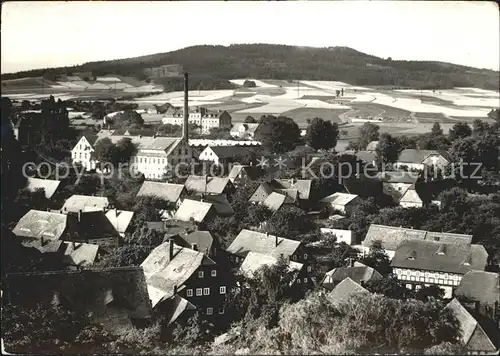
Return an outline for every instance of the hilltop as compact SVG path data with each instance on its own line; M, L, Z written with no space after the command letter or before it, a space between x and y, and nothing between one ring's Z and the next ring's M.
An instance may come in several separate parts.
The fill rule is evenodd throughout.
M169 64L180 64L189 72L193 80L190 86L194 89L217 89L232 88L229 79L250 77L255 78L288 80L292 79L313 80L331 80L345 82L353 85L403 87L408 88L428 89L460 87L474 87L494 90L498 90L499 72L434 61L404 61L381 58L360 52L348 47L335 47L323 48L262 44L240 44L227 46L210 46L206 45L194 46L166 53L161 53L131 58L87 63L77 66L35 70L1 75L3 79L11 79L43 76L49 79L51 75L63 73L70 74L77 71L90 71L95 75L116 75L131 76L143 80L147 79L144 69ZM164 78L155 81L164 84L167 90L178 90L181 85L181 78Z

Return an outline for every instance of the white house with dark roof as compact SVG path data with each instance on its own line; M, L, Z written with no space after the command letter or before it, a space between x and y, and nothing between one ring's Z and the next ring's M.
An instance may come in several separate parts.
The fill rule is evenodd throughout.
M278 258L266 254L255 252L249 252L246 256L243 262L240 267L240 271L247 277L253 277L258 269L264 266L272 266L278 264ZM304 264L292 261L288 261L289 270L298 273L303 269L303 265Z
M341 267L335 268L327 272L324 277L320 285L324 288L328 290L332 290L336 285L345 279L348 278L352 279L355 282L362 285L370 281L374 281L383 279L383 276L373 268L357 262L351 267Z
M245 139L249 139L253 140L255 138L255 134L262 124L258 123L239 123L241 124L234 125L230 131L230 135L235 138Z
M201 107L200 107L190 111L188 120L189 124L194 124L200 127L202 134L209 134L211 129L216 128L231 128L231 123L232 119L230 114L226 111L216 110L211 110ZM170 111L162 119L163 124L179 125L179 126L183 125L183 109L181 108L176 110Z
M238 161L238 157L242 157L252 152L252 150L250 147L240 146L208 146L199 153L198 160L201 161L211 162L215 164L225 164L233 162Z
M358 195L338 192L324 198L320 200L320 203L327 205L330 211L331 212L335 211L339 211L344 214L350 215L355 207L361 202L361 200Z
M407 169L423 170L425 166L444 167L451 163L451 158L449 154L445 151L441 150L428 150L408 149L404 149L400 154L398 160L394 163L394 167L398 169L405 167L409 168Z
M472 239L472 235L460 234L445 232L437 232L406 228L382 225L375 224L371 224L365 237L361 244L360 248L364 253L368 253L372 247L379 246L386 251L389 258L393 258L395 252L401 243L407 240L422 240L456 244L471 244Z
M419 208L423 207L424 204L422 200L416 190L414 185L411 185L405 192L402 196L399 201L399 205L405 208Z
M454 244L441 242L420 240L405 240L397 248L391 263L394 275L405 284L407 288L418 290L423 286L436 285L445 291L445 298L451 298L453 289L459 285L463 276L468 272L472 270L484 271L487 264L488 254L482 245L466 244Z

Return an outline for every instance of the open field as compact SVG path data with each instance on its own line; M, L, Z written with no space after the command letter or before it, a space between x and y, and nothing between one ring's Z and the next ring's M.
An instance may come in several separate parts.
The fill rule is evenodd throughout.
M487 115L492 109L499 107L500 93L492 91L473 88L459 88L443 90L391 90L387 88L366 88L333 81L308 81L262 80L252 79L256 84L256 88L246 88L241 86L246 79L236 79L231 82L242 87L236 89L222 90L189 91L189 107L205 106L217 110L227 110L232 116L234 123L242 122L249 114L258 120L262 115L288 116L296 120L301 128L306 127L306 119L317 117L349 125L341 128L348 131L347 138L355 136L358 124L352 125L352 119L381 118L381 132L389 132L395 134L417 134L429 131L433 123L440 122L444 128L460 121L471 123L475 119L489 120ZM178 107L183 107L183 92L153 92L161 89L153 84L146 84L135 79L118 76L98 77L95 82L86 82L78 78L69 78L67 82L51 82L41 78L27 78L2 82L2 96L8 96L13 100L40 100L51 95L62 99L101 100L126 96L131 98L120 101L136 103L142 109L150 108L155 104L169 103ZM337 90L344 90L344 96L337 97ZM139 94L143 96L133 98Z

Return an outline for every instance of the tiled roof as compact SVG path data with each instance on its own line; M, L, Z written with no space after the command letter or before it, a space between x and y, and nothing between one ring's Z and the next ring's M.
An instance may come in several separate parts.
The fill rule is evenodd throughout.
M383 182L383 193L392 197L395 202L399 202L405 193L411 188L413 184L403 183L393 183ZM399 185L398 186L399 189L396 189L395 185Z
M256 271L260 268L264 266L272 266L278 263L278 259L272 256L260 253L254 252L249 252L245 258L240 268L243 274L248 277L252 277ZM290 271L300 271L304 265L293 261L289 261L289 267Z
M168 317L168 324L174 323L183 313L189 310L195 310L196 308L192 303L176 294L167 300L162 303L164 308L168 310L167 319Z
M60 238L66 229L67 221L67 216L63 214L49 212L36 210L31 210L23 216L16 225L13 232L16 236L38 238L44 238L48 240L56 240Z
M288 257L294 254L300 245L300 241L293 240L275 236L264 233L243 229L236 237L227 249L227 252L244 257L248 252L257 252L277 257L283 254L284 257ZM278 243L276 246L276 239Z
M66 246L63 259L64 263L69 265L76 266L91 266L94 262L96 258L99 249L98 245L84 243L74 242L65 242Z
M68 214L67 230L67 234L65 238L68 238L72 241L80 241L96 239L110 238L114 238L120 235L103 211L88 211L80 214L80 221L77 214L73 213Z
M321 285L325 288L332 290L336 284L342 281L348 277L357 283L366 282L373 280L379 280L383 278L382 275L371 267L365 266L355 266L353 267L341 267L333 269L327 272L322 280Z
M486 304L492 305L496 302L500 303L500 274L498 273L481 271L469 271L463 276L459 285L455 291L455 296L459 297L463 297Z
M415 189L413 189L411 188L407 190L400 200L400 203L415 203L422 204L423 202L419 195L418 194Z
M377 179L378 179L384 182L393 183L405 183L412 184L416 183L419 177L419 173L414 172L396 171L386 171L377 173Z
M284 203L287 197L286 195L281 194L274 192L273 192L264 200L263 204L270 209L270 210L275 211L279 210Z
M226 194L209 194L202 196L199 195L186 197L188 198L185 199L189 199L200 202L201 201L206 202L212 204L217 214L223 216L229 216L234 214L234 211L228 200Z
M401 243L397 249L391 263L391 267L444 272L464 274L472 270L484 270L487 263L488 254L482 245L448 244L431 241L415 240L408 240Z
M186 235L186 234L180 235L181 242L183 247L192 248L193 244L196 244L198 251L208 254L210 253L213 243L213 237L209 231L194 231Z
M228 178L232 181L244 170L249 179L253 180L257 179L262 176L263 172L261 168L257 166L256 166L255 166L233 165L230 172L229 171Z
M190 175L185 182L185 186L188 191L193 192L201 193L218 194L222 194L228 185L232 184L229 178L213 177L202 176Z
M101 314L105 313L109 302L116 301L115 307L124 309L130 318L148 318L151 313L151 307L147 292L145 277L141 267L127 267L125 268L93 269L86 269L82 271L61 271L37 273L28 273L10 274L7 278L9 293L9 300L13 303L19 305L34 305L40 303L48 306L54 301L56 293L61 303L71 309L75 307L84 307L86 311Z
M196 222L202 222L207 216L212 209L214 209L213 204L205 202L201 202L190 199L184 199L175 214L173 218L183 221L191 221L191 217Z
M418 164L422 163L425 159L431 155L440 155L448 161L450 161L450 156L446 151L438 150L425 150L409 149L405 149L401 152L397 161L401 163L414 163Z
M30 191L33 192L38 189L39 189L43 188L45 193L46 198L50 199L52 197L59 186L61 182L60 180L40 179L38 178L28 178L28 183L26 188Z
M152 302L153 307L163 299L172 297L174 294L174 287L181 287L195 272L202 264L214 264L214 262L202 253L191 249L173 245L173 257L170 261L170 242L165 242L154 249L141 265L143 267L148 289L149 296Z
M250 202L260 202L260 203L264 202L267 197L273 192L273 189L270 184L265 182L265 183L260 184L259 186L249 199Z
M297 189L274 189L274 192L285 196L285 200L284 203L287 204L292 204L296 202L299 196L299 193Z
M452 310L458 320L460 327L460 340L467 351L473 351L494 352L498 350L495 344L486 333L482 327L478 322L456 298L455 298L444 308Z
M270 183L277 189L297 189L298 191L299 199L307 200L309 197L311 189L312 180L280 179L275 179Z
M63 212L67 212L92 211L103 211L103 209L109 206L109 201L107 197L90 196L80 195L75 194L68 198L64 204L62 208Z
M334 287L332 291L327 294L327 298L334 304L339 304L345 302L352 296L356 294L368 294L369 292L364 288L350 278L347 277Z
M211 146L212 151L214 152L219 159L222 158L232 158L237 156L238 155L244 155L252 151L252 147L232 146Z
M169 202L173 203L177 202L184 190L184 185L180 184L176 184L159 182L148 181L144 181L137 195L138 196L154 196Z
M112 209L107 211L105 215L113 226L118 232L124 234L127 229L134 215L134 211L128 211L122 210Z
M394 251L400 244L402 242L409 239L414 239L432 241L437 241L445 243L460 244L470 244L472 240L472 235L458 234L442 232L436 232L414 229L381 225L371 224L364 240L362 243L364 247L371 247L376 242L380 242L383 249Z
M24 247L31 248L35 248L42 253L54 253L59 251L63 242L62 240L44 240L37 238L23 238L21 243Z
M337 192L324 198L319 201L322 203L327 203L339 205L346 205L359 196L357 195Z

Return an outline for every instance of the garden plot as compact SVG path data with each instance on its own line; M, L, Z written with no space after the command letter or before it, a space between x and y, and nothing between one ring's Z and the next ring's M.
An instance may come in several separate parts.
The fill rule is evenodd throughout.
M59 82L57 83L67 88L72 89L84 90L85 87L81 85L77 84L73 82Z
M261 114L280 114L284 112L302 107L304 107L304 105L291 100L274 100L267 104L259 107L241 110L236 113Z
M96 81L103 82L121 82L120 78L114 77L98 77L97 76Z
M499 94L492 91L482 91L481 94L477 93L469 92L469 90L474 88L462 88L462 90L456 89L441 90L437 91L427 90L396 90L399 92L416 96L424 95L429 97L433 97L439 100L447 101L456 106L477 108L478 107L494 108L499 106L499 99L492 96ZM473 97L467 96L472 93ZM489 96L485 96L486 93Z
M304 107L311 108L334 109L345 109L349 110L350 108L351 107L339 104L333 104L325 102L320 100L303 99L299 99L294 101L299 104L302 104Z

